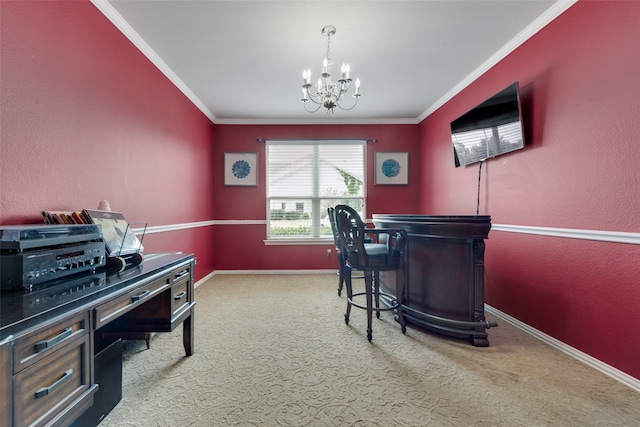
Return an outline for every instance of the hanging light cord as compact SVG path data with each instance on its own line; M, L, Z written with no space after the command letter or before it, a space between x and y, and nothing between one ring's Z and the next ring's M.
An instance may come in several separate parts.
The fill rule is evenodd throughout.
M481 182L481 174L483 161L480 161L479 167L478 178L478 185L477 200L477 204L476 215L479 215L480 198Z

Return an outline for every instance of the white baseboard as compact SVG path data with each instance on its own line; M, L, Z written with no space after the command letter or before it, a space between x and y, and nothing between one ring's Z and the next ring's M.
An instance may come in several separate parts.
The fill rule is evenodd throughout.
M211 275L225 275L248 274L259 274L276 275L299 274L305 275L308 274L335 274L338 269L328 269L306 270L301 270L215 270Z
M306 275L307 274L336 274L336 269L331 269L327 270L323 269L319 269L315 270L215 270L210 273L195 283L194 287L197 287L216 275L232 275L255 274L275 275L296 274Z
M215 272L212 272L210 273L194 283L194 288L196 288L211 278L215 275Z
M568 355L616 380L640 393L640 380L601 361L566 344L530 326L485 303L485 310L518 328L524 331Z

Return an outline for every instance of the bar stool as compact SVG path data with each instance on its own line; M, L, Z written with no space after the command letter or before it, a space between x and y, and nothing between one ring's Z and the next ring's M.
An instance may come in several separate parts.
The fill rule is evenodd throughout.
M339 282L337 290L338 296L341 296L341 294L345 280L345 277L351 276L351 272L350 268L346 264L346 260L341 250L338 233L336 225L334 208L330 206L327 210L328 215L333 235L336 252L336 256L338 263L338 270Z
M352 279L364 279L363 274L353 275L350 267L347 265L345 256L340 247L339 237L335 219L335 211L333 207L329 207L327 210L330 223L334 239L334 243L336 248L336 257L338 261L338 269L337 273L339 277L339 282L337 290L338 296L341 296L342 291L345 281L345 277L349 276ZM372 243L372 239L366 235L364 240L365 244Z
M341 252L349 269L362 271L365 279L365 292L353 293L351 275L344 275L344 281L347 291L347 307L344 321L348 325L352 306L366 310L367 314L367 340L372 341L372 316L374 309L379 319L381 311L396 310L395 318L400 324L402 332L406 333L406 325L402 311L402 298L404 291L405 276L406 232L400 229L365 228L364 224L358 213L348 205L338 205L334 209L338 240ZM396 271L396 297L380 291L380 271ZM354 297L365 296L366 305L354 302ZM380 307L380 295L391 303L385 307ZM365 243L365 235L373 236L372 243Z

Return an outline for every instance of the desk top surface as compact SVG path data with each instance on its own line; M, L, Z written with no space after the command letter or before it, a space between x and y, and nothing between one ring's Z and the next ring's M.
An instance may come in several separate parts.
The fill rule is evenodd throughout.
M139 281L152 277L157 273L193 259L193 255L177 253L144 254L144 261L139 265L130 267L119 273L108 274L106 271L86 272L53 281L35 289L0 293L0 341L9 336L17 333L37 324L80 307L90 304L124 289Z

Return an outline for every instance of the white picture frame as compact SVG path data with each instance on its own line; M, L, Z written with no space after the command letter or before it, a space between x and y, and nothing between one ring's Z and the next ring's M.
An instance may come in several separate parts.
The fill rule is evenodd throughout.
M224 186L258 186L258 153L224 152Z
M375 155L375 185L408 185L408 179L409 175L408 166L408 152L377 152Z

